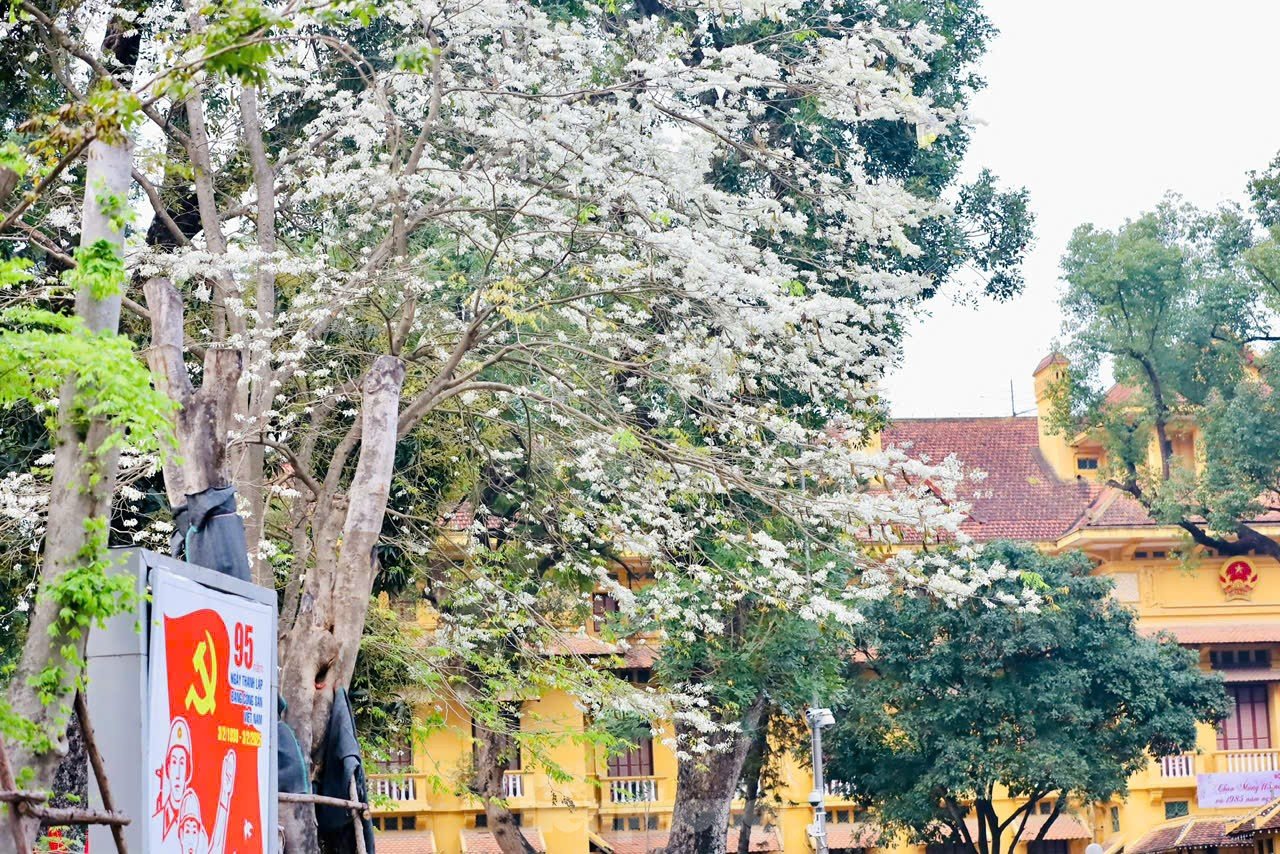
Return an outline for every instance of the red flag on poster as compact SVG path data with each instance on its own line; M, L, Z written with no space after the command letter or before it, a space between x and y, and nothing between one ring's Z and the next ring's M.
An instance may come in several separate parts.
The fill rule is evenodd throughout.
M268 745L267 682L264 664L256 659L255 650L263 631L271 631L259 612L263 607L237 600L201 609L191 595L204 589L156 592L153 613L153 667L162 648L163 671L152 673L151 746L154 797L150 832L154 851L187 854L264 854L267 837L264 796L271 790L264 777Z

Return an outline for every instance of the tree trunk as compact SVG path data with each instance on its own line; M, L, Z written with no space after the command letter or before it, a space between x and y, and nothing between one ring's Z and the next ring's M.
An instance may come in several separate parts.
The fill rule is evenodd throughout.
M504 781L506 769L511 758L518 748L509 734L493 732L476 740L474 755L475 770L472 788L483 801L488 828L503 854L536 854L535 850L522 833L513 814L504 802Z
M48 789L67 747L65 733L84 651L85 638L82 632L68 633L60 627L59 611L63 605L47 593L61 577L81 564L90 541L89 520L108 520L116 475L118 450L104 447L112 432L103 420L76 424L76 379L71 377L61 392L52 483L38 596L30 618L28 638L9 688L9 702L14 715L29 722L45 743L10 743L10 761L16 772L31 775L22 788ZM98 203L101 195L124 196L129 189L132 165L132 142L124 138L114 145L97 139L88 147L81 243L84 247L105 239L121 252L122 238ZM118 328L122 294L117 293L98 297L83 288L77 295L75 313L91 332L115 332ZM40 820L26 815L21 822L21 841L8 834L0 834L0 852L20 849L22 854L32 851L39 832ZM57 686L43 701L32 683L42 675L61 671Z
M19 182L19 177L16 172L6 167L0 167L0 207L5 206L9 197L17 187Z
M750 854L750 844L751 832L757 817L757 806L761 789L762 778L768 755L768 728L769 717L766 713L761 720L744 761L743 779L745 783L744 807L737 848L737 854Z
M688 723L676 723L677 739L708 738L713 749L701 758L683 757L679 760L675 802L669 839L665 854L726 854L726 842L731 805L747 754L763 715L766 702L762 696L746 709L741 721L741 732L718 732L711 736L702 736Z
M287 719L296 732L300 744L312 757L314 775L336 689L350 682L364 626L368 604L377 568L374 550L380 535L393 473L401 391L405 374L404 364L394 356L378 356L363 379L358 464L347 492L319 496L313 535L315 560L303 581L296 620L283 637L281 647L281 691L288 705ZM284 819L287 847L292 852L316 851L314 819L292 810Z
M240 90L239 101L246 146L253 169L258 250L266 258L271 258L277 250L275 196L275 173L267 154L258 111L257 88L246 86ZM266 507L264 445L252 441L234 448L232 470L237 486L247 505L245 527L253 580L259 585L273 587L275 581L271 565L261 557ZM247 427L251 432L262 433L274 397L276 379L268 351L255 355L246 342L243 358L248 365L250 382L243 384L239 391L238 409L247 419ZM256 329L260 332L273 328L276 317L275 268L272 260L259 261L254 295Z
M178 446L177 456L166 460L163 471L167 494L171 507L176 508L186 502L186 496L229 484L227 465L227 436L232 422L236 388L242 368L240 352L212 345L206 350L201 388L196 390L192 387L183 355L184 312L181 295L167 278L152 278L144 286L152 329L152 343L146 354L157 388L180 406L174 417L174 431Z

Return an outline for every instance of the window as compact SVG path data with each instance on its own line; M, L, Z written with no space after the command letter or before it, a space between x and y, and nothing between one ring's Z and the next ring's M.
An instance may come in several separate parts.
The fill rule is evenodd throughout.
M619 605L616 599L610 594L598 592L593 594L592 599L593 623L597 632L609 621L609 615L616 614L619 610Z
M412 830L416 829L416 816L405 816L401 818L401 830Z
M1164 803L1165 819L1172 819L1189 816L1189 801L1181 800L1183 801L1168 801Z
M1144 550L1138 550L1134 552L1134 559L1146 559L1150 556L1148 551Z
M479 829L487 828L487 816L484 812L480 812L475 817L475 827ZM522 826L522 814L518 812L512 812L512 823L517 827Z
M404 773L412 770L412 747L397 747L389 749L385 760L376 760L373 764L376 772L393 774Z
M1042 815L1048 815L1052 812L1054 804L1050 801L1040 801L1038 804L1038 812Z
M616 671L620 677L630 684L638 686L643 686L649 684L652 678L652 672L651 668L635 667L637 668L627 668Z
M1217 745L1219 750L1266 749L1271 748L1267 688L1265 684L1226 685L1229 697L1234 701L1229 717L1219 726Z
M658 817L655 813L643 816L615 816L612 820L612 827L614 831L632 830L636 831L644 829L653 830L658 830ZM741 821L741 816L737 816L738 820Z
M1076 461L1077 469L1083 471L1093 471L1098 469L1099 463L1098 458L1094 457L1078 457Z
M639 739L635 747L625 753L613 756L608 761L608 777L645 777L654 775L653 754L653 741L651 735Z
M1119 807L1113 805L1110 809L1110 819L1112 831L1114 833L1119 833L1121 828L1120 817L1120 812Z
M1210 650L1210 661L1212 669L1255 668L1269 668L1271 664L1270 649L1243 649L1239 650Z
M388 831L396 831L400 829L399 818L397 817L385 817L383 820L384 829Z
M1069 843L1065 840L1041 840L1039 841L1030 841L1027 845L1027 854L1069 854Z

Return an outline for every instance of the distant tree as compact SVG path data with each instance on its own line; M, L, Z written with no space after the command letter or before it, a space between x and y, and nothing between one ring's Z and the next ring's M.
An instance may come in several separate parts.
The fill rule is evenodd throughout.
M1280 305L1280 267L1274 239L1265 239L1243 209L1228 205L1206 213L1172 199L1111 232L1084 225L1075 230L1062 263L1067 288L1062 304L1069 370L1057 386L1056 428L1070 436L1084 432L1102 445L1106 481L1135 498L1158 522L1181 527L1194 542L1229 555L1257 552L1280 557L1280 546L1249 523L1274 507L1280 487L1280 398L1273 393L1279 356L1269 345L1280 338L1275 311ZM1274 206L1275 179L1254 175L1253 190L1265 225ZM1114 374L1115 393L1104 380L1108 369Z
M1091 563L1080 553L1046 557L1030 546L999 542L988 547L981 559L991 570L991 592L997 601L1037 576L1044 583L1039 610L993 606L974 596L951 607L920 595L891 596L868 608L860 659L848 665L848 688L835 707L837 723L830 732L829 776L851 783L888 826L905 829L915 838L951 842L981 854L1009 853L1018 844L1038 801L1057 798L1035 837L1041 839L1064 809L1125 793L1128 778L1150 759L1194 748L1197 724L1218 721L1228 708L1220 681L1199 671L1196 656L1167 637L1147 638L1137 633L1134 614L1110 597L1111 581L1090 575ZM995 803L1008 796L1017 807L999 814ZM976 817L976 832L964 823L971 809Z

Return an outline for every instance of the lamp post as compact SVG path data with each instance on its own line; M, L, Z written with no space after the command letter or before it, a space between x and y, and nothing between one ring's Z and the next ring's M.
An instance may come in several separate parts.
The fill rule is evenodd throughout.
M810 708L805 714L811 728L811 744L814 787L809 799L814 811L814 821L808 830L814 841L816 854L829 854L825 825L825 788L823 764L822 729L835 723L835 719L829 708Z

